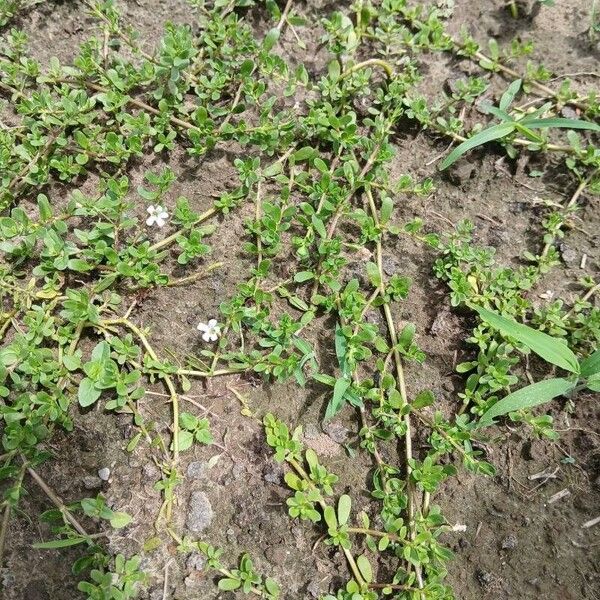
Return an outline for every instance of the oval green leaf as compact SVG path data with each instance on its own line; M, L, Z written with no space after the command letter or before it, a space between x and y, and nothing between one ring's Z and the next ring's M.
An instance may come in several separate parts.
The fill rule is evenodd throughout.
M338 521L340 526L345 525L348 521L351 509L351 499L348 495L344 495L340 496L338 503Z

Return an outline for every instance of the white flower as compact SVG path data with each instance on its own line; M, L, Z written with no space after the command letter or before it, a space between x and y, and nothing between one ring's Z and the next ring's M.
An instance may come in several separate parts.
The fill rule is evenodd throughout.
M197 329L202 332L202 339L206 342L214 342L219 338L220 334L220 327L216 319L210 319L207 324L203 323L202 322L198 324Z
M157 205L151 205L146 209L150 216L147 218L146 223L149 227L155 224L159 227L163 227L166 222L168 218L168 214L164 207Z

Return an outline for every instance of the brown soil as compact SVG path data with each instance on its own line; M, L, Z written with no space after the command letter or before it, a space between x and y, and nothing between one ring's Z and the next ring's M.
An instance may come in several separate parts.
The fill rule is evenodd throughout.
M600 436L598 396L580 395L571 414L557 402L551 410L562 433L559 444L531 439L523 428L502 427L486 450L499 472L495 478L476 477L463 472L447 483L436 498L450 522L467 528L447 535L445 542L457 553L448 577L459 599L591 599L600 597L600 526L583 530L580 525L600 514ZM183 529L190 496L197 491L205 492L215 516L202 538L224 549L232 564L242 552L250 552L260 570L280 581L288 600L317 597L345 574L345 562L317 541L317 530L293 521L287 515L282 471L272 460L258 423L240 414L240 405L229 386L246 396L258 416L270 410L289 423L303 425L307 444L316 448L329 468L340 476L338 491L350 493L358 506L369 507L368 476L371 466L361 452L350 461L336 431L329 435L320 428L326 390L315 384L302 391L295 385L267 385L249 378L215 379L209 386L194 381L188 397L207 408L218 447L196 447L183 455L185 480L180 487L176 520ZM574 191L564 184L572 180L544 156L514 163L488 151L471 155L450 178L437 175L433 161L446 147L424 133L398 132L393 174L409 173L418 178L434 176L438 190L428 199L407 200L394 215L400 224L421 215L430 230L449 231L452 224L469 217L476 225L477 242L496 247L500 264L514 264L524 249L534 250L540 239L539 198L562 202ZM159 474L142 447L129 456L123 449L131 435L130 418L103 414L100 408L77 416L77 435L56 436L53 447L56 458L40 467L40 473L67 503L100 491L85 489L84 479L109 466L112 475L100 488L110 504L133 515L134 527L110 535L109 549L132 555L154 534L152 524L161 503L153 486ZM409 300L398 308L396 319L414 322L428 359L422 368L409 369L407 384L412 389L432 388L445 411L454 411L462 382L452 365L470 352L463 342L469 331L463 317L450 311L446 291L432 275L433 254L403 238L387 247L390 268L412 276L414 283ZM513 23L500 0L477 2L458 0L449 21L453 33L464 25L484 44L491 35L505 42L516 36L535 41L534 57L559 74L597 70L599 53L584 34L589 22L590 0L563 0L532 18ZM227 217L212 241L215 256L227 265L209 278L187 287L149 291L131 317L151 330L153 346L180 354L199 349L196 322L217 315L218 306L248 272L249 265L240 255L243 220L249 216L245 209ZM47 539L50 533L37 516L52 506L30 481L21 516L13 519L7 544L9 555L3 574L6 600L69 600L79 597L70 568L78 550L55 552L32 550L30 543ZM51 3L35 7L18 23L29 33L34 54L46 62L52 55L69 62L79 42L92 34L94 26L80 5ZM146 556L143 567L152 578L143 598L162 600L164 576L168 572L167 599L234 598L216 589L214 573L176 555L172 546L166 544ZM578 258L553 272L533 294L550 290L568 302L577 290L572 284L586 274L597 276L599 270L600 218L596 200L583 194L580 228L567 233L565 244ZM196 163L174 152L169 163L179 177L166 201L185 195L198 210L210 206L213 194L231 186L235 148L229 153L215 153ZM187 21L189 12L183 1L140 0L121 2L126 17L141 31L141 39L156 40L165 20ZM422 91L433 99L445 83L464 74L469 65L438 54L422 67L427 74ZM167 429L170 409L160 395L149 395L142 402L144 413ZM315 17L335 8L334 3L300 2L298 10ZM356 442L358 424L349 412L335 421L348 429L348 443ZM148 165L139 164L128 173L135 188ZM331 337L327 321L313 328L315 339ZM527 178L528 170L543 168L548 175L543 180ZM588 90L596 82L585 76L576 77L577 85ZM293 36L287 31L281 46L283 52L293 49ZM488 94L494 94L506 84L496 77ZM561 489L570 493L552 504L550 498ZM529 478L543 471L555 474L547 480ZM579 269L579 257L588 255L586 270ZM201 414L202 410L191 402L185 409Z

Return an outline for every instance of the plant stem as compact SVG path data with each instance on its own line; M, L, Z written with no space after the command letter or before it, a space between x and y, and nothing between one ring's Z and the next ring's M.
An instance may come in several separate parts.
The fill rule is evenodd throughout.
M347 528L347 532L366 535L382 538L387 537L391 540L397 542L402 542L403 540L397 536L397 535L381 531L369 529L361 528Z
M393 353L399 392L404 406L408 405L408 400L403 367L400 355L397 348L398 340L394 319L388 302L384 302L383 308ZM412 458L412 446L410 417L408 413L404 417L404 423L406 428L405 441L405 457L407 477L407 496L408 500L407 511L411 528L414 532L414 520L415 512L414 507L413 488L410 478L412 470L409 463ZM382 234L376 239L376 259L379 275L379 285L380 295L385 299L385 274L383 268ZM379 217L371 190L367 188L366 193L369 203L370 211L376 227L380 227Z
M178 462L179 458L179 404L177 392L175 386L171 377L165 373L161 373L161 376L164 380L170 395L173 414L173 462L175 466ZM150 357L156 362L160 362L158 357L142 330L128 319L124 318L118 318L114 319L107 319L100 322L101 326L120 325L131 330L140 340Z
M373 58L360 62L354 65L346 70L340 75L340 79L344 79L353 73L364 68L372 66L376 66L382 68L385 72L388 78L392 78L394 73L392 65L388 62L384 60L375 58Z
M3 560L4 552L8 529L9 528L11 513L11 506L8 502L4 508L2 523L0 527L0 569L3 565Z
M167 287L171 287L183 285L193 282L203 277L209 275L213 271L223 266L225 264L222 262L217 262L210 265L203 270L194 274L178 279L171 280L167 283Z
M408 411L403 418L405 429L405 459L407 502L407 515L411 540L415 539L416 535L415 514L415 491L411 476L412 470L410 463L412 459L412 437L410 415ZM383 308L392 348L393 357L396 369L397 383L403 406L408 406L408 401L404 373L402 362L398 349L398 338L392 313L388 302L384 302ZM381 297L385 299L385 274L383 267L382 233L376 239L376 260L379 276L379 285ZM371 190L367 187L366 192L372 218L377 228L381 227L377 210ZM420 567L415 567L415 572L419 588L423 588L422 576Z
M352 572L357 582L361 586L367 585L363 578L352 554L348 549L341 547L342 550L346 558ZM312 489L318 489L314 484L302 466L293 458L286 458L287 461L297 473L308 485ZM318 502L323 512L327 506L327 505L320 495Z
M279 32L281 32L286 23L288 15L290 11L293 4L293 0L288 0L281 14L280 19L276 27Z
M574 206L586 187L588 185L596 171L586 179L582 180L567 204L565 205L564 210L566 211ZM541 256L546 257L554 241L553 240L546 243L543 249Z
M87 538L90 537L83 527L73 515L58 495L52 490L35 470L31 467L27 466L27 471L32 478L47 496L52 501L62 514L66 521L70 523L80 535L81 535ZM25 458L21 457L25 465L27 464Z

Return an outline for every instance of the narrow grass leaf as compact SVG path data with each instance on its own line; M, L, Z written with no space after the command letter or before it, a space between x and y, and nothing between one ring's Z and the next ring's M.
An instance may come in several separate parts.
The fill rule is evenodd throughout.
M335 384L333 392L333 396L327 408L325 418L326 420L330 419L342 409L344 402L344 395L350 385L350 381L344 378L338 378Z
M477 427L486 427L493 424L493 419L497 417L505 415L511 412L533 407L549 401L554 398L564 394L575 387L575 383L562 378L555 378L538 382L525 387L503 398L491 407L481 418Z
M514 339L523 344L546 361L573 373L579 373L580 368L578 360L575 355L562 340L502 316L494 312L481 307L470 305L481 317L485 321L503 334Z
M521 124L531 129L540 128L556 128L579 129L589 130L593 131L600 132L600 127L598 124L578 119L556 118L547 118L543 119L522 120Z
M502 96L499 105L499 109L502 111L506 111L511 104L521 88L522 83L522 79L517 79L511 83L507 89Z
M55 549L68 547L80 544L86 542L88 538L82 537L78 537L74 538L70 538L54 540L48 542L36 543L32 545L33 548L40 549Z
M514 131L515 125L511 123L502 123L490 127L478 133L462 143L449 154L440 166L440 170L444 170L450 166L459 159L462 155L471 150L488 142L505 137Z

